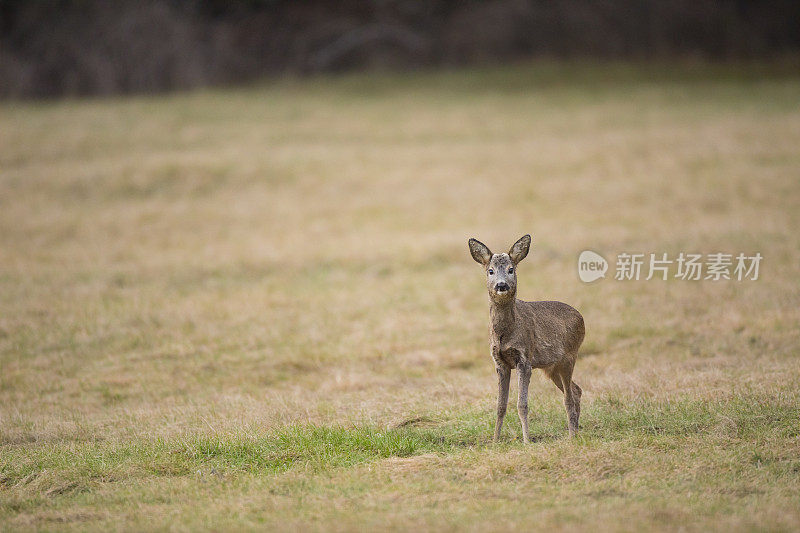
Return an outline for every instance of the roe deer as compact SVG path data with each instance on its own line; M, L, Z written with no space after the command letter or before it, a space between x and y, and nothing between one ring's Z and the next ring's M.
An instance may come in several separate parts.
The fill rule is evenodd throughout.
M518 412L522 427L524 441L529 443L528 414L528 390L532 368L541 368L563 393L570 436L577 435L582 389L571 379L577 355L585 334L584 321L580 313L569 305L554 301L527 302L516 299L517 280L515 266L527 256L531 242L531 235L525 235L514 244L508 253L493 254L485 244L470 238L468 244L472 257L485 268L490 305L489 337L491 353L498 377L497 417L494 434L495 442L499 438L507 406L511 369L517 368L519 384Z

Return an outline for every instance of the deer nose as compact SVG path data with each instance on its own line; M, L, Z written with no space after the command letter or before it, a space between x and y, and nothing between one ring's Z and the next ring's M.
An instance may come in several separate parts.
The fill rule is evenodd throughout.
M501 282L496 284L495 289L498 292L502 292L510 290L508 284L504 282Z

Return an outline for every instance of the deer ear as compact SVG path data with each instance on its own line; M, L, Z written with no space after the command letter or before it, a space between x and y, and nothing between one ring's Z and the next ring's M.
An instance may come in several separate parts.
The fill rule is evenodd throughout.
M492 253L487 246L474 238L470 238L468 242L471 255L475 261L485 266L488 264L492 257Z
M514 264L515 265L524 259L528 254L531 242L531 236L528 234L526 234L517 241L511 248L509 252L509 256Z

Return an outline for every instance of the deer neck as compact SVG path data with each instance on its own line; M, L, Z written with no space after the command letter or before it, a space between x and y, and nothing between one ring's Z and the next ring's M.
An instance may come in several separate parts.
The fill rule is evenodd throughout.
M499 303L494 301L490 301L490 318L493 331L500 338L513 329L515 322L515 314L516 316L515 303L516 299L512 297L506 302Z

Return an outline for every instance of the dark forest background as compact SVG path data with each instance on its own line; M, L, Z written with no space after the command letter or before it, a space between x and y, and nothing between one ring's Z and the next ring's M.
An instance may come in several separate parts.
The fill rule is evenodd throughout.
M770 58L800 51L800 0L779 0L753 2L738 0L649 0L587 1L549 0L434 0L310 1L252 0L62 0L58 1L0 0L0 95L18 97L152 92L247 81L267 76L365 69L392 69L498 63L538 57L623 59L640 61L685 58L714 61Z

